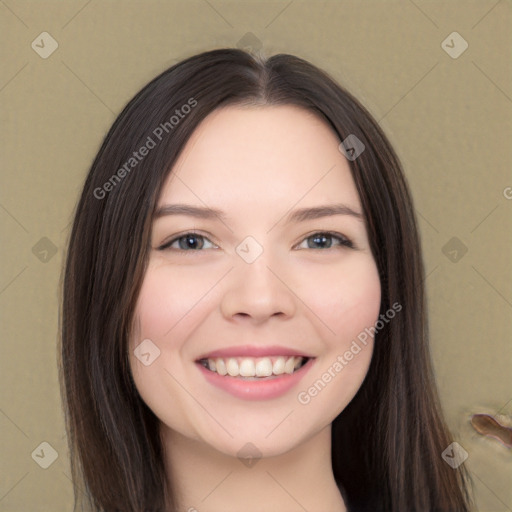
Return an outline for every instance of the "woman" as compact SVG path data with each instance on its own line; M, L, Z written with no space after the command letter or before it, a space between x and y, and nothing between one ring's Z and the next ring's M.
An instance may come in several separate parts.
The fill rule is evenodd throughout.
M470 511L469 482L464 465L453 469L440 456L452 440L441 413L430 362L421 251L410 194L397 157L378 125L360 103L322 71L295 56L277 55L265 60L234 49L210 51L182 61L151 81L126 106L107 135L86 180L71 233L63 286L61 382L67 420L77 503L82 481L95 511L253 511Z

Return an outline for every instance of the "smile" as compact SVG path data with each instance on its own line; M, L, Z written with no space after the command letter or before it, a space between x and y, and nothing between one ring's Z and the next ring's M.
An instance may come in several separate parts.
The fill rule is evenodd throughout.
M258 379L277 376L285 374L292 374L306 364L309 358L300 356L273 356L275 357L252 358L247 357L241 358L211 358L199 360L199 363L209 370L223 376L238 377L244 379Z
M316 358L301 356L278 356L252 357L220 357L202 358L196 361L196 366L208 384L239 399L248 400L269 400L283 396L297 386L302 379L313 365Z

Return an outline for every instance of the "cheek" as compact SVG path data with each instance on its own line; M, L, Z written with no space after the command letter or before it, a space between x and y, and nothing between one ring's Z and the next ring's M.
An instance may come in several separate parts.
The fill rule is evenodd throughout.
M172 319L170 315L174 316L170 297L164 291L164 286L157 286L157 281L149 275L146 275L139 295L135 314L138 321L139 333L143 338L149 338L153 340L161 338L162 334L171 327Z
M183 371L179 363L186 329L190 329L190 322L196 320L195 315L201 304L197 308L192 307L197 303L201 290L194 287L194 280L192 276L183 277L183 273L171 272L167 268L150 265L147 270L139 295L134 315L135 320L134 327L130 340L130 358L133 374L140 391L155 389L163 386L171 389L174 383L165 372L164 368L176 375ZM144 340L149 340L157 347L158 355L150 365L146 366L134 356L134 349Z
M145 403L163 423L181 431L191 431L186 419L186 411L190 407L188 394L184 393L180 383L186 383L189 369L182 361L188 361L185 346L185 341L209 306L208 300L200 300L212 285L204 279L200 279L186 269L177 271L161 266L149 265L139 295L134 316L135 320L134 330L130 339L130 363L132 374L137 390ZM159 349L159 354L150 365L146 366L134 355L134 349L147 338Z
M158 340L162 343L180 339L179 333L193 325L193 321L208 304L208 299L205 295L214 282L187 267L179 270L156 266L147 270L137 303L136 316L139 322L140 331L143 337ZM176 349L176 343L172 344Z
M318 362L318 367L301 388L297 400L308 414L319 419L322 424L328 424L344 409L356 394L365 378L370 364L373 351L373 338L366 333L365 329L374 326L379 316L381 297L381 287L377 268L372 258L359 258L343 268L319 271L317 276L309 276L308 282L316 284L309 288L308 295L312 308L327 326L323 337L324 351Z
M381 300L381 287L377 268L371 257L355 259L344 266L320 269L316 275L309 274L304 296L307 296L312 309L329 329L329 333L324 339L337 344L340 349L366 328L374 325L378 318Z

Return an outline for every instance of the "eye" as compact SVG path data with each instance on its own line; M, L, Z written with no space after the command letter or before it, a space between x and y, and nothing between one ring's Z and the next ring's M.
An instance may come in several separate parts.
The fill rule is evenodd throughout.
M205 236L198 233L189 232L182 235L175 237L158 248L160 250L168 250L166 249L181 251L199 251L203 249L219 248ZM317 232L305 238L301 244L295 247L302 249L330 249L337 246L341 246L354 248L352 241L339 233L331 232ZM303 246L306 242L306 247Z
M168 242L167 242L158 248L160 250L164 250L168 249L186 251L197 251L203 249L219 248L204 236L200 234L192 232L189 232L174 238ZM212 247L204 246L210 243Z
M329 232L317 232L312 235L308 236L297 248L302 249L306 248L313 249L329 249L336 246L343 246L351 248L355 248L353 242L347 238L339 233ZM307 247L303 247L303 245L306 241Z

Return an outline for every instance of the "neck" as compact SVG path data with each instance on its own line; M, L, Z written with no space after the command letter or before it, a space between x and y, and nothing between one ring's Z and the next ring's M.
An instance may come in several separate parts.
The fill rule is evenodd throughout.
M266 458L242 460L222 453L200 441L188 438L162 425L162 438L165 446L168 486L177 503L179 512L240 512L260 512L264 510L275 510L291 512L326 512L346 512L345 504L333 477L331 462L331 429L330 425L302 444L282 455Z

